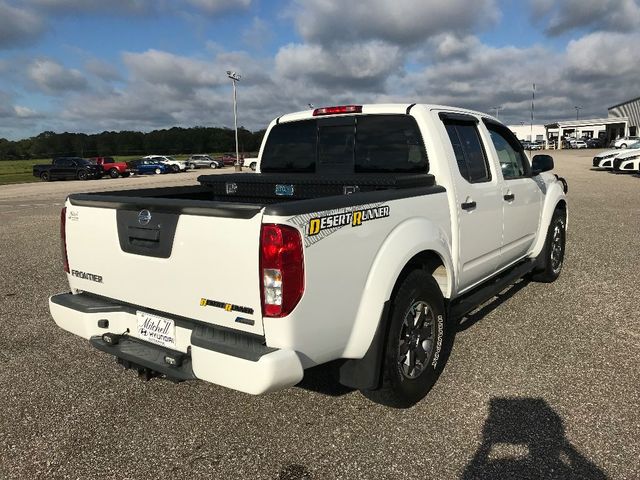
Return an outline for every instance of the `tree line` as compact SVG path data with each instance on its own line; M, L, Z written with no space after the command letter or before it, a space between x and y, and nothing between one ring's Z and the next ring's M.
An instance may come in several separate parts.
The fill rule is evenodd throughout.
M45 158L52 158L58 156L79 156L84 158L99 156L124 156L156 154L186 154L235 152L235 137L234 130L229 128L197 127L188 128L174 127L169 129L155 130L147 133L132 131L105 131L97 134L43 132L34 137L15 141L0 138L0 160L11 160ZM265 130L254 132L239 127L238 134L239 152L258 152Z

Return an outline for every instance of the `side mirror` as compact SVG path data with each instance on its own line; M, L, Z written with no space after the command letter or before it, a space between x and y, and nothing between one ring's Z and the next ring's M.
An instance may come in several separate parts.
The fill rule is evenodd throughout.
M550 171L554 169L554 162L553 158L549 155L535 155L532 160L532 173L534 176L539 174L543 172Z

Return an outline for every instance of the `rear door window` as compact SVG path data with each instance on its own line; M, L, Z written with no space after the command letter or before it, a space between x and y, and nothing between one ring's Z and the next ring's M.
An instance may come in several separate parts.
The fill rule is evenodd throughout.
M491 175L486 154L483 147L476 124L472 122L453 121L445 120L445 127L451 142L460 174L470 183L487 182L491 180Z

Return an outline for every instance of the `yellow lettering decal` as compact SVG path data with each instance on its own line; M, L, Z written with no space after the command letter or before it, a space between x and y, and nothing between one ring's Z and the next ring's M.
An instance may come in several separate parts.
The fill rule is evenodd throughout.
M226 304L224 308L226 311L230 312L232 309L232 305L230 304Z
M353 226L357 226L361 225L362 221L362 211L355 211L353 214Z
M311 236L315 235L319 233L321 224L320 219L315 218L310 220L309 227L308 235Z
M205 298L201 298L200 302L200 306L206 306L207 304L207 300Z

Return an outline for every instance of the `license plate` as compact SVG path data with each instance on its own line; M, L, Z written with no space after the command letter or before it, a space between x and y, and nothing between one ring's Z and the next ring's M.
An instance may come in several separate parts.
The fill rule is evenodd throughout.
M161 317L141 311L137 311L137 328L138 338L167 348L176 349L175 328L175 323L173 320Z

